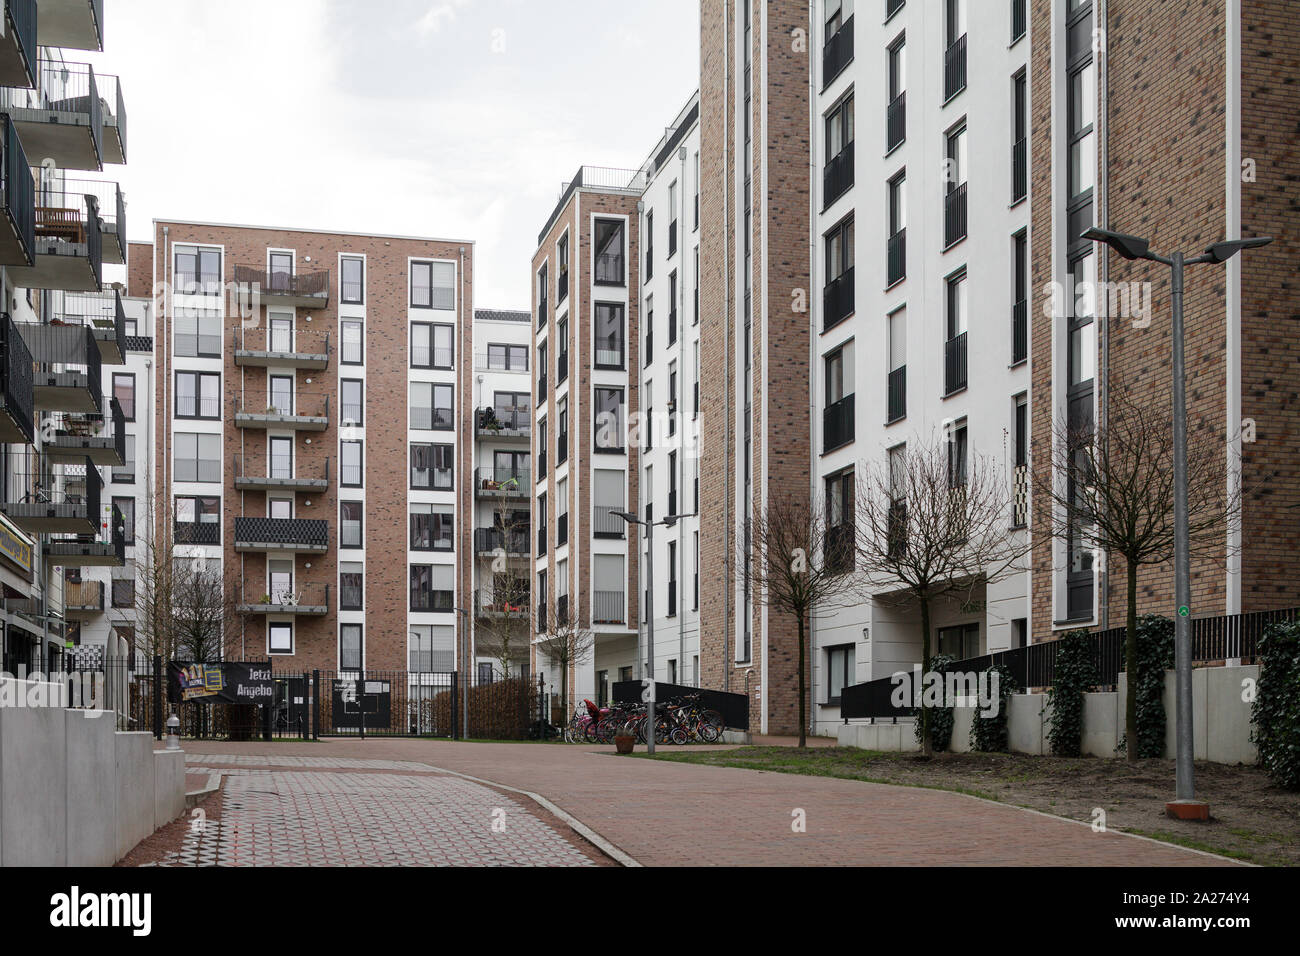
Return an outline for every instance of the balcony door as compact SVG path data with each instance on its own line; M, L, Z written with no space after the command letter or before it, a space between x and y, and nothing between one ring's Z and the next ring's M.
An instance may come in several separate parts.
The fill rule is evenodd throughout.
M276 414L284 416L292 416L293 410L294 377L290 376L270 376L270 398L269 407L274 410Z
M294 567L292 560L269 560L268 565L268 593L273 605L284 605L293 603L295 594L293 585Z
M289 479L293 477L293 439L285 437L271 437L269 441L269 477L276 479Z
M270 336L269 351L279 353L289 353L293 351L293 317L281 316L271 316L270 321Z
M269 256L269 275L270 287L272 291L290 291L294 269L294 255L289 252L272 252Z

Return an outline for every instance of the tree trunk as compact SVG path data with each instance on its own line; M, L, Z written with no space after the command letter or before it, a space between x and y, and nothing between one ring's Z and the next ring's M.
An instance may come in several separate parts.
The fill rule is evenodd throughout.
M1127 559L1126 568L1127 598L1126 631L1126 653L1127 690L1125 720L1126 757L1129 762L1138 760L1139 744L1137 729L1137 693L1139 682L1137 651L1137 563L1131 559Z
M921 596L922 653L922 682L931 670L930 630L930 605L928 596ZM930 714L922 689L921 698L922 753L926 756L932 756L933 750L930 729Z
M806 674L807 669L805 639L805 615L802 608L797 612L799 648L798 659L799 704L798 718L799 725L799 748L807 748L807 697Z

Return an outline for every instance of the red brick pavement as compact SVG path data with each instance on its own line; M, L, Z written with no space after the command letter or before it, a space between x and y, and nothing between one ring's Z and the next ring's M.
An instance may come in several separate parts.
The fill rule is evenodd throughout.
M1094 833L1089 826L949 792L826 778L615 757L602 748L543 744L483 744L401 739L291 743L186 742L189 754L259 754L417 761L544 796L643 865L998 865L1181 866L1233 865L1233 861L1114 832ZM803 810L807 832L792 831L795 810Z

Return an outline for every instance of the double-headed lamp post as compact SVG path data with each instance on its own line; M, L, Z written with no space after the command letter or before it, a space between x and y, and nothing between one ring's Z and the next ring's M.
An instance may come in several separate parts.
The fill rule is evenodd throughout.
M1229 240L1210 245L1201 254L1189 257L1178 251L1168 256L1151 251L1149 240L1093 226L1080 237L1102 243L1127 260L1145 260L1169 266L1171 270L1172 326L1172 375L1175 497L1175 566L1176 778L1176 799L1166 806L1170 815L1188 819L1208 819L1208 805L1195 799L1193 765L1192 665L1190 623L1190 554L1187 476L1187 431L1183 300L1185 267L1189 265L1225 263L1240 251L1267 245L1272 237ZM1129 694L1136 689L1130 680Z
M672 527L683 516L677 515L666 516L658 521L640 519L633 513L626 511L614 511L613 514L623 520L629 525L640 525L645 527L647 547L649 558L646 563L648 606L646 610L647 630L646 650L648 659L648 712L647 753L653 754L655 745L654 736L656 717L655 669L654 646L654 628L655 624L653 609L654 594L653 579L653 529L656 524Z

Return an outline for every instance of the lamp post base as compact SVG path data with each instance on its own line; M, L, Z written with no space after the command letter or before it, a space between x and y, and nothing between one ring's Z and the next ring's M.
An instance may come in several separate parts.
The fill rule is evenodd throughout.
M1175 800L1166 803L1166 812L1168 816L1181 820L1189 820L1205 822L1210 819L1208 803L1196 800Z

